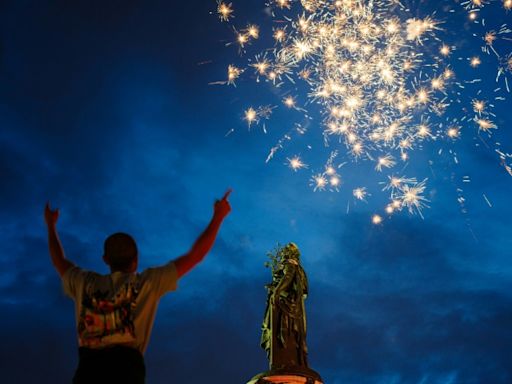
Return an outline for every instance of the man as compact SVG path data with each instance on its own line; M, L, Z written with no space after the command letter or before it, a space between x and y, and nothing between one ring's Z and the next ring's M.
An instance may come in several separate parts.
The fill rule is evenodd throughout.
M105 275L83 270L66 259L56 228L60 211L51 209L48 202L45 208L45 219L48 229L49 252L53 263L62 280L64 292L74 300L75 304L79 349L79 364L73 379L74 384L96 384L109 383L137 384L145 382L145 368L143 356L148 343L159 299L163 294L176 289L178 279L189 271L203 259L212 247L222 222L231 210L228 200L231 190L228 190L221 200L215 202L213 216L209 224L193 245L189 252L161 267L147 269L141 273L136 272L138 264L138 252L136 244L132 237L123 233L116 233L105 239L103 260L109 266L111 273Z

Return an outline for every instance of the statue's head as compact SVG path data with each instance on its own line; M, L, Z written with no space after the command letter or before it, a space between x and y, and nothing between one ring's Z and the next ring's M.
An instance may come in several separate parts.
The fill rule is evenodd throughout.
M110 268L112 272L118 271L125 272L135 272L138 264L138 249L135 240L129 235L125 233L114 233L107 238L104 243L104 252L103 259Z
M293 259L298 261L300 257L300 251L298 247L295 243L291 242L285 246L282 250L282 254L284 259Z

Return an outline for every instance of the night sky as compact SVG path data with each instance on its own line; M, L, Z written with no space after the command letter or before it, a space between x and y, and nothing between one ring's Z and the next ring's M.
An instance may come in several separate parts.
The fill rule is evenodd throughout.
M512 382L512 348L511 177L503 168L492 146L481 145L476 130L457 143L458 164L426 147L418 156L433 160L430 168L417 167L418 176L429 177L429 207L423 218L403 212L385 220L379 227L371 224L371 215L382 210L378 190L368 202L355 204L347 187L338 193L314 192L308 184L311 170L294 173L285 166L287 151L266 165L268 150L293 123L280 115L267 123L268 134L257 127L249 132L242 118L243 109L265 96L270 104L280 104L281 96L243 81L236 88L209 84L226 78L226 65L240 61L236 46L225 47L233 32L215 14L215 1L20 0L0 2L0 357L2 383L69 383L78 362L73 303L64 294L48 254L43 209L47 200L62 210L58 226L67 257L84 268L108 272L101 259L103 240L117 231L132 233L140 248L140 269L164 263L186 252L211 218L213 202L230 186L233 211L223 226L214 248L202 264L180 281L178 290L162 298L146 357L148 383L243 383L268 367L265 353L259 346L260 330L270 272L264 266L267 252L280 243L297 242L311 284L307 302L310 363L328 384L411 383L503 384ZM511 94L494 109L499 130L489 142L500 141L504 150L512 150ZM263 0L237 1L237 23L266 22ZM470 32L445 22L451 38L460 37L461 57L481 53ZM496 87L494 66L485 62L479 70L484 94L491 94ZM345 165L347 177L358 175L374 186L385 177L372 171L361 175L353 165ZM497 26L512 19L497 3L492 21ZM427 10L442 2L424 2Z

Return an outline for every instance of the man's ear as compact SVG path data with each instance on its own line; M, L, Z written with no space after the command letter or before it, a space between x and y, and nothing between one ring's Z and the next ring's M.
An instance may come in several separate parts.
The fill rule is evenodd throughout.
M131 268L130 268L132 272L135 272L137 270L138 266L138 257L136 257L132 260L131 264Z
M103 261L109 266L110 266L109 260L107 256L104 254L102 257Z

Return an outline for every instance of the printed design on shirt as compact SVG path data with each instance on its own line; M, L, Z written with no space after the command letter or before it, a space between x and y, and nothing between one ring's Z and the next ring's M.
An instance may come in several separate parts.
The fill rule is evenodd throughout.
M112 292L97 290L91 293L89 289L85 289L82 302L80 316L78 324L78 333L80 346L91 347L105 345L113 343L133 343L135 340L134 317L135 303L139 290L136 284L132 282L128 282L119 289L114 297L112 297Z

